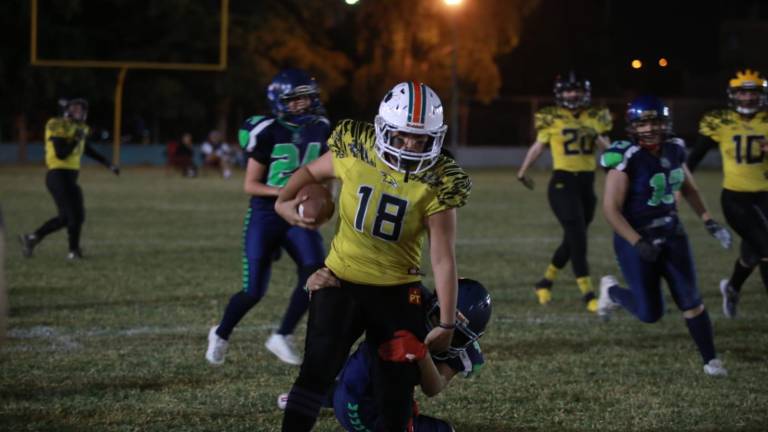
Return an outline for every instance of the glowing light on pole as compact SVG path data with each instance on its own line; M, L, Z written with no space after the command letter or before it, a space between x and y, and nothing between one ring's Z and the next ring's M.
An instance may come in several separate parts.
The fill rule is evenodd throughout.
M658 61L659 66L663 68L668 66L668 61L667 59L662 57Z
M642 67L642 63L640 60L636 59L633 59L631 63L631 67L634 69L639 69Z

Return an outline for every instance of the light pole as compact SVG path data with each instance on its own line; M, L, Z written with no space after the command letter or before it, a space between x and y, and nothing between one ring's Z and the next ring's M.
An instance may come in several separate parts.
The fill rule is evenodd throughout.
M451 15L452 48L451 53L451 77L452 83L450 111L450 123L449 128L451 132L450 137L450 147L454 152L458 148L458 144L460 128L459 119L459 90L457 70L457 50L458 46L457 33L457 23L456 10L463 0L444 0L444 2L449 8L453 9Z

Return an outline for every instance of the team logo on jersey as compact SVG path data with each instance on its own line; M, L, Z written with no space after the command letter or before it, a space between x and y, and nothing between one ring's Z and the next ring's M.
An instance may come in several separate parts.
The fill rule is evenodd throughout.
M412 287L410 288L409 289L409 298L408 300L410 304L419 305L421 305L421 289L418 287Z
M666 169L668 169L671 167L671 163L670 162L666 157L662 157L660 162L662 167Z
M391 174L384 171L380 171L380 172L382 176L382 180L387 184L393 187L394 188L398 188L398 184L396 180Z

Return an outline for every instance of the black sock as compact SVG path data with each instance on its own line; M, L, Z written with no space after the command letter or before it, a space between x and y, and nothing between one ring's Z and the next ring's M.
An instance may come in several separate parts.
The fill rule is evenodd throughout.
M231 332L238 323L252 307L258 303L259 299L257 299L243 291L240 291L231 297L226 309L223 317L216 332L218 336L228 341Z
M768 290L768 263L765 262L761 262L759 266L760 268L761 277L765 288Z
M740 259L737 259L734 265L733 272L729 280L729 283L733 289L737 292L739 292L744 282L752 272L754 269L754 267L746 267L742 264ZM763 279L765 280L765 276Z
M37 229L34 233L37 242L41 241L45 237L48 235L65 227L65 224L62 219L58 217L54 217L45 222L42 226Z
M698 349L705 364L716 357L713 336L713 332L711 322L707 311L705 310L700 314L693 318L688 318L685 320L690 334L696 344Z
M276 333L283 335L289 335L293 333L296 326L308 308L309 304L309 295L304 289L304 284L301 284L301 286L297 286L294 290L280 326Z
M282 427L282 431L293 432L310 431L315 423L325 396L325 395L301 388L294 385L289 394L283 419Z

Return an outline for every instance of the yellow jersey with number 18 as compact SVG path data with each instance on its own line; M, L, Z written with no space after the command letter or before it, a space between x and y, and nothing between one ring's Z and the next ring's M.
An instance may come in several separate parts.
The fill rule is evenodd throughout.
M731 109L723 109L709 112L701 120L699 126L699 132L717 142L721 153L724 174L723 183L723 188L739 192L749 192L768 191L768 160L759 143L768 137L768 112L763 111L758 113L751 118L745 118Z
M435 213L465 205L472 184L466 173L450 158L441 155L431 168L417 174L410 174L406 183L404 174L390 168L376 155L374 126L370 123L346 120L338 125L329 138L328 144L333 156L333 165L336 177L340 179L341 185L339 196L339 223L325 264L337 277L353 283L382 286L402 284L421 280L421 251L426 232L425 218Z
M551 106L539 110L535 115L535 127L537 131L536 141L549 144L553 161L553 169L573 172L594 171L596 167L595 153L594 149L597 136L609 132L612 127L612 119L609 111L604 108L590 107L581 111L575 116L571 110L558 106Z

